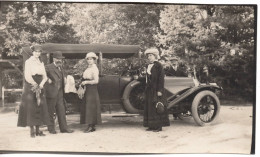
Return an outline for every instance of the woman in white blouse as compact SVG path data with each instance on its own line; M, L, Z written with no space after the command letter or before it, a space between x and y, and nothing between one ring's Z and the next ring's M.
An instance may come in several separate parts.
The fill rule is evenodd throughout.
M20 106L18 118L18 124L16 124L20 127L23 127L30 126L30 133L31 137L40 136L45 136L42 131L39 130L39 126L42 125L48 125L49 123L49 119L47 106L43 88L44 85L47 80L47 77L45 69L44 64L40 59L40 54L41 56L42 49L40 45L31 46L31 47L33 55L28 59L25 61L24 72L24 76L25 80L24 85L22 97L22 102Z
M96 124L101 124L101 107L100 102L97 85L99 81L99 71L96 65L96 61L98 58L95 53L91 52L89 52L86 56L87 61L88 65L87 69L84 71L81 85L85 87L84 103L81 109L80 123L85 125L86 123L87 127L84 132L87 133L92 132L96 130L95 127Z

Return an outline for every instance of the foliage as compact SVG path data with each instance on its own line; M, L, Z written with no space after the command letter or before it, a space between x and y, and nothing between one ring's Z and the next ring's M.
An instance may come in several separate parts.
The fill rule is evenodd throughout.
M163 6L159 5L149 4L85 4L76 4L78 3L72 5L71 10L71 17L69 23L71 23L76 31L81 43L99 43L112 44L135 45L140 45L141 50L145 50L146 48L155 46L155 34L160 31L159 22L159 16ZM102 67L104 74L121 74L132 68L128 66L130 63L135 62L135 59L125 60L118 59L106 60L106 58L103 62L103 67ZM78 63L79 66L73 67L78 73L82 72L86 64L83 60Z
M224 93L227 95L240 95L252 100L252 98L255 80L254 61L254 41L254 8L249 6L213 6L209 5L195 6L193 5L177 6L172 5L167 7L161 14L160 23L161 29L165 32L157 35L158 40L157 44L161 44L166 53L174 54L178 56L191 68L196 68L199 74L198 79L202 73L202 67L207 66L209 70L211 78L211 81L215 81L224 87ZM232 55L231 51L235 51L236 53Z
M160 12L164 7L160 5L148 4L76 4L78 3L72 5L71 18L70 22L73 26L79 38L81 43L97 43L116 44L135 45L133 44L141 45L141 48L144 49L148 47L155 46L154 43L155 39L154 36L159 30L159 18Z
M22 88L23 78L22 76L21 78L21 74L16 72L16 71L13 72L3 73L3 79L2 79L4 87L8 89L13 88Z
M6 39L5 37L4 46L7 50L7 55L18 55L21 50L21 47L30 45L33 43L41 43L50 42L61 43L65 42L74 43L77 41L74 37L75 32L67 22L69 19L68 13L69 3L57 3L35 2L10 2L5 5L9 5L4 12L6 12L5 25L6 26L5 33Z
M157 47L161 53L171 56L177 56L181 59L182 67L186 67L190 69L196 69L198 78L201 79L203 74L203 67L207 66L209 70L210 82L216 82L224 88L224 94L228 96L235 95L251 99L254 94L255 74L255 31L256 24L255 20L256 10L256 6L220 5L170 5L148 4L82 3L20 2L8 2L3 12L5 16L2 23L6 26L4 33L4 37L0 38L2 45L9 55L19 55L20 48L26 45L30 45L35 42L40 43L50 42L61 43L98 43L111 44L140 45L141 52L150 47ZM131 58L123 60L119 59L104 60L102 69L107 73L120 74L124 71L131 71L131 69L138 69L135 63L140 62L135 59ZM70 60L65 63L67 72L72 74L79 75L83 72L87 65L84 60ZM143 60L141 64L145 64Z
M144 60L139 58L134 57L130 57L132 58L122 59L117 58L109 59L104 58L102 61L102 67L100 68L99 65L101 64L97 63L98 68L100 69L102 68L102 74L104 74L109 75L107 74L114 75L122 75L124 76L132 74L137 74L137 70L139 70L140 66L144 64ZM74 65L73 68L67 68L65 69L70 69L70 74L74 75L75 76L82 76L83 72L84 72L88 65L86 59L80 59L82 60L78 60Z

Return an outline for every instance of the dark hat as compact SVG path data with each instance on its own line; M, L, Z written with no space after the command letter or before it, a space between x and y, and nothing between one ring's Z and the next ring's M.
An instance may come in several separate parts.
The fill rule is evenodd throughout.
M30 48L32 51L36 51L41 52L43 51L41 45L36 44L36 45L31 46Z
M57 51L53 53L53 58L62 59L66 58L65 57L61 55L63 54L59 51Z

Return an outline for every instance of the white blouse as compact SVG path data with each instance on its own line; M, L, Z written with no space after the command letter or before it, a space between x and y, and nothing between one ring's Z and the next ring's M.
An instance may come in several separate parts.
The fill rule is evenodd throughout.
M25 65L24 73L25 79L28 83L32 84L36 84L36 83L32 77L34 75L39 74L37 75L42 75L43 77L43 79L41 83L43 86L44 84L47 80L47 76L46 71L44 65L44 63L42 62L37 58L33 56L30 57L30 58L26 60Z
M151 70L154 64L149 64L147 68L147 72L150 76L151 74Z
M96 65L97 64L94 64L90 66L84 71L83 76L84 79L88 79L87 82L87 84L98 84L99 78L99 71Z

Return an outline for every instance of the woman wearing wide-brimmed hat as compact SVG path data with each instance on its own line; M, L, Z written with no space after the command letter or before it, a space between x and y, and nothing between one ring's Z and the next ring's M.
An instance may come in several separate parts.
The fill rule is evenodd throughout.
M80 123L83 124L87 124L87 127L84 132L87 133L92 132L96 130L95 125L100 124L101 124L101 108L98 90L97 85L99 81L99 71L96 65L96 61L98 57L95 53L91 52L89 52L86 56L87 61L88 65L87 69L84 71L82 80L81 85L85 88L84 103L81 110Z
M167 111L166 109L163 113L158 113L156 109L156 103L159 99L164 105L168 105L165 97L164 84L164 73L163 66L158 62L159 56L159 51L155 48L150 48L145 51L145 55L147 56L149 63L149 64L146 69L147 69L146 74L146 87L145 92L146 98L144 108L144 116L143 123L144 127L148 127L147 131L152 131L157 132L162 131L162 127L164 126L168 126L170 125Z
M35 46L31 46L33 56L32 56L28 59L25 62L24 71L24 75L25 79L22 97L22 102L20 106L18 118L18 124L16 124L20 127L24 127L29 126L30 128L30 133L31 137L40 136L45 136L42 131L39 130L39 126L42 125L47 125L50 123L49 119L48 110L46 102L46 100L43 88L44 85L47 80L46 69L45 71L44 63L40 60L40 56L42 51L42 47L39 45L33 45Z

